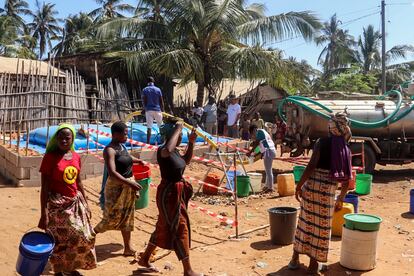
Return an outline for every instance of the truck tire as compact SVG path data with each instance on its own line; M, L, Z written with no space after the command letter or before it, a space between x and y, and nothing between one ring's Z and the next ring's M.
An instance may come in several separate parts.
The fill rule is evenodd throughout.
M371 147L370 145L366 144L364 145L365 173L370 174L374 173L376 162L376 155L374 151ZM352 154L360 154L362 151L362 144L360 143L351 143L350 148ZM352 157L352 165L355 166L362 166L362 157L361 155Z

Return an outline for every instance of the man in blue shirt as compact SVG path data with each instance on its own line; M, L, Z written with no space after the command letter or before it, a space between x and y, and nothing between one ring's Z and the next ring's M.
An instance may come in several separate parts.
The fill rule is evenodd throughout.
M154 85L154 77L148 77L148 86L143 89L142 94L143 103L145 112L147 127L147 144L150 144L151 132L152 128L154 120L155 120L159 128L163 124L162 117L163 119L162 113L164 109L164 106L161 89Z

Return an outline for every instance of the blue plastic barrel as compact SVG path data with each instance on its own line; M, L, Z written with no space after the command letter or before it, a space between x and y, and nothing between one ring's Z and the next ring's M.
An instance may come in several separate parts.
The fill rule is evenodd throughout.
M234 171L229 171L226 173L228 178L229 182L226 183L226 188L230 190L234 191ZM236 176L239 176L243 174L241 171L236 171Z
M354 212L357 213L358 213L358 204L359 200L358 195L354 194L347 194L344 199L345 204L346 203L349 203L353 204L354 208Z
M46 233L37 231L33 231L25 234L22 238L19 247L19 254L16 265L16 270L20 275L25 276L37 276L41 275L47 263L49 258L52 253L55 243L53 237Z
M410 213L413 214L414 214L414 189L411 189L410 192Z

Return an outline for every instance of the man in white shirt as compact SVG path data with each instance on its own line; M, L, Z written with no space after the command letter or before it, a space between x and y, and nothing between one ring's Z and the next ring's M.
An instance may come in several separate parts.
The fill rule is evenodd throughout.
M229 95L230 103L227 110L227 135L228 137L237 138L239 137L239 129L238 131L239 120L241 113L241 107L238 103L238 100L234 94Z
M217 133L217 108L214 97L209 97L208 104L204 107L204 111L203 118L205 129L207 133L214 135Z

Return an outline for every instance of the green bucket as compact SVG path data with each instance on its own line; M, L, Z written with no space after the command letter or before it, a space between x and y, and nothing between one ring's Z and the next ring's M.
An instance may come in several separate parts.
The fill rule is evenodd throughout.
M146 179L139 180L138 183L142 186L142 190L139 191L140 196L135 202L135 209L143 209L148 207L149 203L149 187L151 182L151 178L144 178Z
M371 190L373 176L369 174L357 174L356 179L356 193L361 195L365 195L370 194Z
M299 182L301 178L306 167L304 166L294 166L293 169L294 178L295 182Z
M236 177L237 179L237 196L240 197L245 197L249 196L250 190L250 177L248 176L241 176L241 175Z

